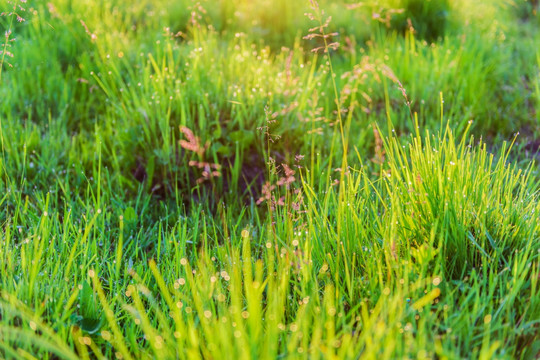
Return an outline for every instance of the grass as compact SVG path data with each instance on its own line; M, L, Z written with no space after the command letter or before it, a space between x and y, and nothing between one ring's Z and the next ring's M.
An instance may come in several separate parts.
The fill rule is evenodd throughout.
M9 35L2 47L0 126L2 153L0 165L0 357L9 359L178 358L423 358L534 359L540 352L539 242L540 238L538 152L540 84L538 5L535 1L369 1L358 5L348 2L186 1L50 1L15 0L5 3L0 22Z

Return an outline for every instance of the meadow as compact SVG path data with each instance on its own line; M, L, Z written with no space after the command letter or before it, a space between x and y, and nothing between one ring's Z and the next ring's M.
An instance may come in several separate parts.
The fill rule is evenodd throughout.
M538 0L337 0L86 0L7 0L1 2L0 89L0 359L537 359L540 355L540 55L540 6Z

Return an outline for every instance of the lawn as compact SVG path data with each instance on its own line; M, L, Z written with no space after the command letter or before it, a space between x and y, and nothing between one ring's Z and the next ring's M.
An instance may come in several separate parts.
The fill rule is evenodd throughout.
M0 93L0 359L537 359L540 355L540 90L540 3L536 0L334 0L49 0L5 0L1 2Z

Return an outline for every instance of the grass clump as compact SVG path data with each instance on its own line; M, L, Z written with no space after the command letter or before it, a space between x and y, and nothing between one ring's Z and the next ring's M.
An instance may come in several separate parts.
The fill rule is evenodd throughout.
M46 212L34 220L37 233L25 235L33 226L24 207L5 225L2 249L2 279L21 273L22 288L9 281L2 281L2 341L7 357L13 348L43 355L54 353L61 357L159 357L224 357L274 358L279 354L286 357L354 357L357 353L388 358L417 354L420 348L429 356L462 357L473 351L475 357L509 357L524 354L535 339L538 305L538 195L533 175L509 167L504 156L494 161L483 145L474 145L465 138L456 144L449 130L438 137L417 135L405 146L397 137L386 140L386 158L380 178L373 180L364 167L353 169L345 176L344 196L341 200L336 187L329 186L325 192L316 192L303 176L290 183L305 195L301 206L294 207L289 199L274 205L272 216L264 217L246 209L235 219L236 210L223 207L217 220L197 211L166 226L163 220L147 235L127 235L128 213L115 224L111 212L91 209L80 223L68 212L61 217L49 199L45 199ZM340 229L336 228L337 214L342 217ZM66 353L65 342L75 345ZM142 242L150 236L152 244Z

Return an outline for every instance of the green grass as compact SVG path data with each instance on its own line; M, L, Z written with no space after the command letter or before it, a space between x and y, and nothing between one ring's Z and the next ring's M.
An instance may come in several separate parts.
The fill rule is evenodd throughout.
M540 176L537 166L540 129L540 41L538 4L533 1L366 1L359 6L347 1L320 1L318 8L308 1L162 1L14 1L2 3L1 29L13 31L2 48L0 87L0 358L28 359L249 358L409 358L534 359L540 352L540 241Z

